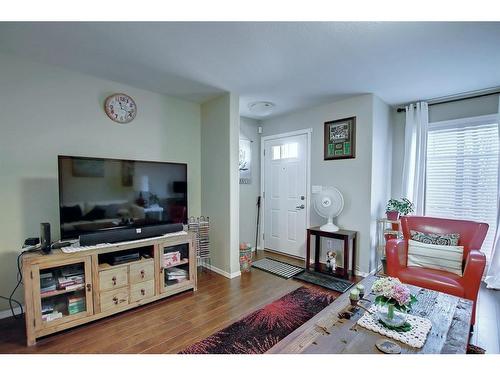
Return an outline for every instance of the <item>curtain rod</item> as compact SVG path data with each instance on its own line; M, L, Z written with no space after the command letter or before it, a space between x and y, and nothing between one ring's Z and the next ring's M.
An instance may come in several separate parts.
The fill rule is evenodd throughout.
M466 96L459 98L451 99L451 98L447 100L446 99L432 103L428 104L428 106L434 106L432 105L442 104L460 101L470 99L483 97L493 95L500 94L500 88L495 91L486 93L467 96ZM396 109L398 113L402 112L406 112L406 108L401 107Z

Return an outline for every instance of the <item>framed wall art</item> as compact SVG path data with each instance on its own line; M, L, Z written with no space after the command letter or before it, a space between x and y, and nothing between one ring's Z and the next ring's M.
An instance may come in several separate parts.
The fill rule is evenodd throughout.
M239 143L239 178L240 184L251 184L251 177L252 173L251 168L252 168L251 151L251 141L247 139L240 138Z
M355 158L355 147L356 125L356 116L327 122L324 123L324 160L331 160Z

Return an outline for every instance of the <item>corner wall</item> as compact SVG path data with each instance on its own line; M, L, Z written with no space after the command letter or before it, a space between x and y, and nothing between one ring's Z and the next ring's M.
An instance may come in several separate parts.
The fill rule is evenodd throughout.
M201 210L202 214L209 217L211 225L210 242L211 262L214 270L228 277L234 277L239 275L239 182L238 169L239 137L239 107L238 96L229 93L202 104L201 109Z
M392 164L392 150L393 138L392 114L390 106L375 95L373 97L373 123L372 146L371 192L371 211L370 234L370 245L372 250L369 261L369 270L371 271L377 267L376 247L377 243L377 219L385 217L385 210L387 202L391 196Z

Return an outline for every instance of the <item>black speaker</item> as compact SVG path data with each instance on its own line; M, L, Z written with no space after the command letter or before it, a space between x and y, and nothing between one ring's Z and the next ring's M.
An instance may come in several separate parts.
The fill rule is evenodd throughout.
M90 246L103 243L114 243L160 236L164 234L182 231L184 226L181 224L163 224L161 225L157 225L138 228L127 228L121 229L105 230L93 233L80 235L79 239L80 243L80 246Z
M43 253L50 253L51 249L51 238L50 227L50 223L41 223L40 226L40 246Z

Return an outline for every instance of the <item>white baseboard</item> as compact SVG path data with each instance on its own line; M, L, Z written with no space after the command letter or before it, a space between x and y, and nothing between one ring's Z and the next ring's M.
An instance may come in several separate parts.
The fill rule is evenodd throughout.
M227 278L231 279L234 278L241 276L241 272L239 271L232 273L222 270L212 265L203 265L203 267L204 267Z
M12 316L12 313L10 309L5 310L1 311L0 312L0 319L2 319L7 318ZM14 312L17 316L18 315L21 313L21 308L18 306L14 308ZM24 310L24 306L23 304L23 308Z

